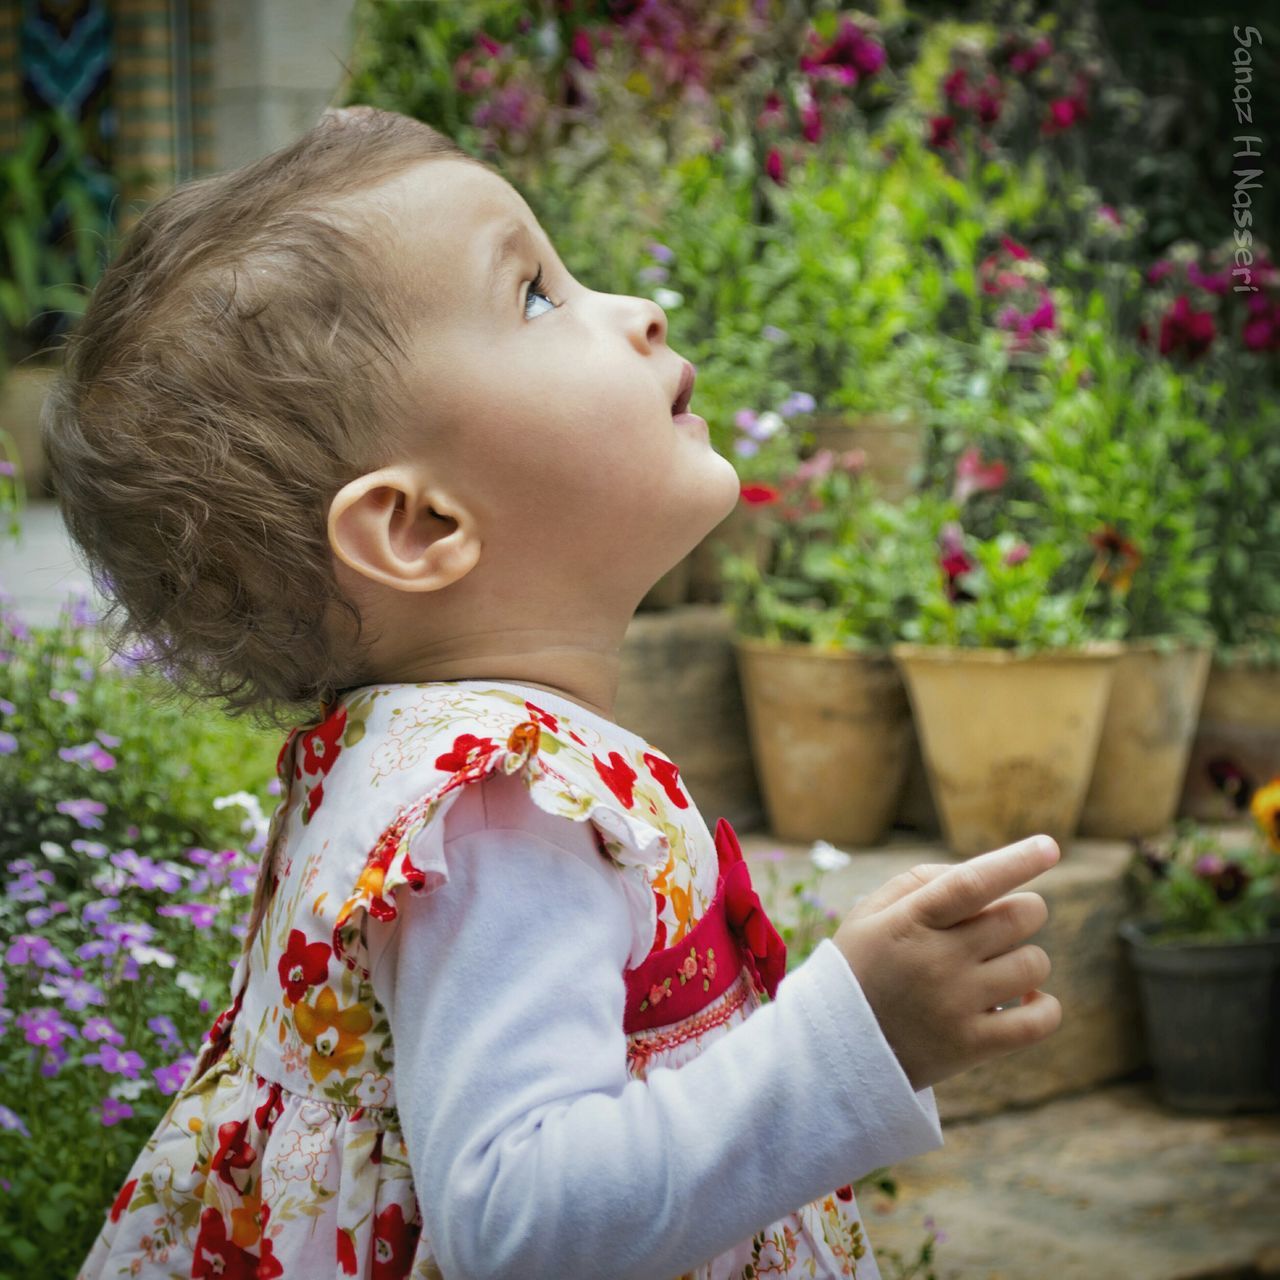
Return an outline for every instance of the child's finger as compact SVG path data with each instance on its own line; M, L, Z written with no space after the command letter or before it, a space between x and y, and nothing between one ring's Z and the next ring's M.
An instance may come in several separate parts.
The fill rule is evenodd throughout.
M1037 835L998 850L977 856L951 868L914 894L905 905L917 920L928 927L947 928L976 914L985 906L1054 865L1061 854L1057 845L1049 836Z
M855 918L861 918L885 909L909 894L917 891L957 864L921 864L895 876L856 903L846 915Z

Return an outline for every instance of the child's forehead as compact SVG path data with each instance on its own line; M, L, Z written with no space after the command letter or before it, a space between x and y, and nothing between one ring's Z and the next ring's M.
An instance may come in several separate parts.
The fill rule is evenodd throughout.
M489 283L506 258L522 243L538 243L544 238L536 218L520 194L506 180L477 164L450 159L427 161L404 174L396 184L389 212L395 224L402 262L423 282L439 288L444 284L463 287L468 293Z

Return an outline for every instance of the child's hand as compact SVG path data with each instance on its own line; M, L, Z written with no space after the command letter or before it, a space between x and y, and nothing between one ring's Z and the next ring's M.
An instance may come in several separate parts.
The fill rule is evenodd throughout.
M1063 1013L1056 998L1037 989L1050 973L1050 959L1038 945L1017 945L1044 925L1049 911L1039 893L1010 891L1056 864L1061 853L1051 837L1040 835L954 865L923 864L891 880L847 913L833 939L851 966L888 1041L914 1089L920 1090L990 1059L1036 1044L1058 1028ZM1021 996L1022 1005L998 1011L993 1008Z

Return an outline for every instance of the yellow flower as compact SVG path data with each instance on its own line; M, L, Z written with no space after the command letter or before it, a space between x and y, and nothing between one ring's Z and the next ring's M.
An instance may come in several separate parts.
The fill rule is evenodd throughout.
M1251 811L1268 840L1273 850L1280 854L1280 774L1256 791L1251 803Z
M364 1045L360 1035L372 1026L372 1017L368 1009L358 1004L340 1010L332 988L324 987L313 1006L300 1001L293 1009L295 1025L302 1039L312 1050L308 1067L314 1080L321 1082L334 1070L344 1074L361 1060L364 1054Z

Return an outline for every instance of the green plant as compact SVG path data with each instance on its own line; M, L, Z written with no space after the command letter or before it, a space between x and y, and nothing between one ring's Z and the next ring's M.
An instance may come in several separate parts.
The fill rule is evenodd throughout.
M828 449L796 467L779 489L756 494L771 547L767 563L762 566L750 557L726 552L721 563L726 598L739 634L832 648L882 650L907 634L921 600L939 574L930 531L943 507L931 495L916 495L900 506L876 497L860 472L862 461L857 455L840 460Z
M1180 822L1173 838L1163 843L1136 841L1134 856L1126 873L1140 903L1143 918L1160 926L1150 939L1157 943L1193 939L1229 939L1257 937L1280 930L1280 779L1279 775L1255 793L1251 806L1256 825L1246 833L1201 827L1190 821Z

